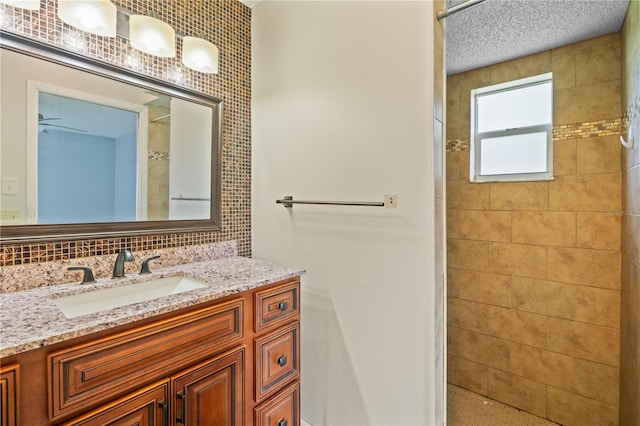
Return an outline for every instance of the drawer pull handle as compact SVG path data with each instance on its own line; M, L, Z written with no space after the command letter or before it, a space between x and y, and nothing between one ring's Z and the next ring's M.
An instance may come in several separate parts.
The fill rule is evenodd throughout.
M279 310L284 311L286 311L288 307L288 302L286 301L280 301L278 305Z
M277 426L287 426L288 423L286 419L281 419L280 421L279 419Z
M280 367L285 366L287 362L287 357L283 355L279 357L278 356L277 362Z
M158 405L162 408L163 412L163 415L162 426L169 426L168 415L168 405L165 400L158 401Z
M182 424L185 424L185 420L186 402L186 397L184 391L180 391L176 393L177 397L181 399L181 415L177 417L176 416L176 421Z

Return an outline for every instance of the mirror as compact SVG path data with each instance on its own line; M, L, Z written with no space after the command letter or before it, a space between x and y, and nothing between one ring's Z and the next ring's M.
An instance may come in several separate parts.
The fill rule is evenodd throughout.
M1 76L0 141L2 189L0 193L0 241L85 238L152 233L215 230L220 229L220 212L222 101L8 33L2 32L0 55Z

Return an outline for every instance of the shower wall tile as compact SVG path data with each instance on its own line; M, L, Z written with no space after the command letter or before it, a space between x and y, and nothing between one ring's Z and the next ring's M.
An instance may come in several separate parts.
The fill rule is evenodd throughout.
M590 324L554 318L547 318L546 328L548 341L546 349L572 356L578 358L605 364L614 367L619 367L619 329L610 327L598 326Z
M621 235L620 231L621 223L621 215L612 213L608 214L600 212L577 212L577 247L584 248L611 250L620 250L620 245Z
M624 375L620 383L620 329L628 329L627 334L637 335L638 302L630 302L640 290L628 283L625 297L620 293L621 261L626 265L625 276L640 276L637 259L640 254L639 238L631 239L623 236L640 233L640 217L628 213L638 207L640 188L632 168L622 176L619 165L633 162L627 153L621 158L618 138L625 121L621 113L620 34L612 34L528 57L448 77L448 127L455 133L448 135L447 171L449 264L449 380L453 383L554 420L551 415L577 425L615 424L618 402L624 399L617 388L636 389ZM554 149L554 181L469 184L469 139L470 89L493 83L552 71L554 75L555 111L553 127ZM620 303L635 307L633 316L620 317ZM626 355L625 365L640 365L640 355ZM621 258L620 247L630 255ZM636 278L622 278L630 283ZM594 417L593 410L602 410Z
M541 383L495 369L490 369L488 376L488 396L492 398L541 417L545 417L546 413L546 386Z
M618 135L603 137L577 139L577 173L583 175L596 174L619 173L621 157L620 144Z
M551 67L551 51L547 51L536 54L490 66L491 79L490 84L497 84L536 75L547 73Z
M452 355L449 355L447 361L447 372L450 382L461 383L463 387L472 391L485 395L487 394L487 388L488 372L489 368L485 365Z
M554 125L593 121L621 117L620 98L620 80L613 80L605 82L589 85L565 89L554 90Z
M541 245L546 246L555 246L574 247L576 244L576 213L572 212L543 212L513 211L513 218L512 241L517 243Z
M564 140L554 140L553 152L554 160L553 164L554 168L553 170L554 176L571 175L575 175L577 172L577 144L575 139L566 139Z
M548 257L549 273L548 278L555 281L620 290L620 251L612 251L571 248L549 247Z
M500 243L489 243L489 271L498 274L511 275L520 277L537 278L543 279L547 277L547 248L542 246L520 244Z
M580 396L573 393L551 387L549 387L547 394L547 418L560 424L567 426L585 426L589 425L614 426L618 426L618 406L609 404Z
M459 238L467 240L500 241L504 242L511 241L511 212L493 211L475 211L461 210L459 213Z
M549 183L549 204L550 210L603 212L603 214L608 211L619 211L621 207L621 174L619 173L588 175L557 176L555 180Z
M595 46L579 50L575 53L576 63L576 86L581 86L615 80L620 81L621 77L621 47L619 39L612 42L612 43Z
M494 183L488 184L490 187L490 209L495 210L547 210L549 205L549 182L510 182L508 183Z

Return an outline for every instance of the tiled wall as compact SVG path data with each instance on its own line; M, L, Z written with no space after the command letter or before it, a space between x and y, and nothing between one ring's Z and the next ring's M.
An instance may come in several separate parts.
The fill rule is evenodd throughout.
M167 81L173 81L175 68L181 69L184 79L183 86L224 100L222 194L222 230L218 232L204 232L49 243L13 244L0 246L0 266L6 266L116 253L122 247L156 249L222 241L237 240L238 254L247 256L251 254L250 202L251 162L250 111L251 79L250 75L251 45L251 10L236 0L111 0L119 7L131 13L146 14L150 9L182 35L201 35L218 46L220 53L220 72L216 75L202 74L183 67L180 62L181 41L178 41L178 54L176 58L166 59L139 53L123 40L91 36L85 55ZM5 14L5 23L10 31L65 48L62 39L63 30L69 28L56 18L56 0L43 0L40 11L29 11L0 5Z
M625 114L623 136L629 140L628 126L630 123L635 141L633 149L622 149L622 233L621 335L620 362L621 375L620 392L620 426L640 425L640 207L640 1L631 1L622 30L623 64L622 70L623 74L622 107Z
M449 77L447 89L447 133L448 267L448 379L455 384L564 425L614 425L618 419L621 189L619 126L621 116L620 99L620 33L615 33L515 60ZM554 72L554 181L469 184L470 89L549 72Z

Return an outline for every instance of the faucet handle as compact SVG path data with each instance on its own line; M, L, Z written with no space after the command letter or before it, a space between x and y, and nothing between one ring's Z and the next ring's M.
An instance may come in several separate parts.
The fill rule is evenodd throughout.
M92 270L88 267L77 266L74 266L66 268L71 271L76 270L80 270L84 271L84 275L81 284L91 283L95 283L96 282L94 278Z
M149 266L149 263L151 260L158 259L162 256L159 255L155 255L157 256L152 256L144 260L142 263L141 269L139 274L147 274L151 273Z

